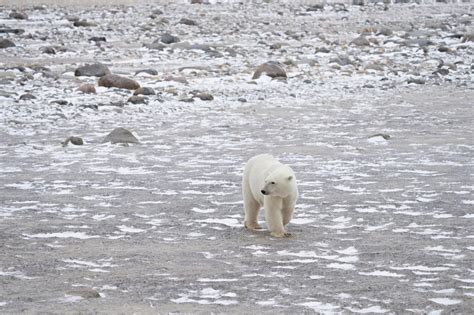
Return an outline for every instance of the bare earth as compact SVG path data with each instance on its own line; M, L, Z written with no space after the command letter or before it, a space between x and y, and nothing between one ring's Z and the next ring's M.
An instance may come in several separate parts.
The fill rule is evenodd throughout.
M472 43L452 34L469 34L472 6L390 6L388 12L378 7L348 7L349 12L336 12L329 6L322 12L307 12L304 5L248 4L204 5L172 4L158 7L147 6L77 9L52 7L27 10L29 20L8 19L9 8L0 12L0 25L25 29L25 34L6 34L17 46L0 50L0 140L0 314L32 313L53 314L75 313L142 314L170 313L289 314L313 313L470 314L474 308L473 118ZM295 169L301 195L289 230L295 236L287 239L272 239L267 231L251 232L244 230L240 183L244 163L252 155L269 152ZM148 96L148 104L127 104L131 91L97 87L97 77L74 77L74 68L93 61L103 62L113 71L153 88L159 94ZM212 45L211 52L172 45L161 51L144 48L167 30L186 42ZM284 61L289 80L251 79L255 67L268 60ZM140 139L140 145L101 144L101 140L116 127L128 128ZM364 47L349 44L366 27L382 23L393 30L394 35L366 35L377 40ZM97 22L96 28L74 28L64 15L75 15ZM401 43L415 37L412 31L427 31L419 36L433 42L426 49ZM181 102L197 90L212 93L214 101ZM86 95L76 90L81 83L95 83L98 94ZM83 146L61 145L72 134L84 138ZM52 55L40 53L42 46L57 45L67 48ZM347 54L353 64L339 65L330 59ZM158 75L134 75L137 69L157 69ZM97 45L87 40L92 36L105 36L108 42ZM182 16L195 20L199 26L178 24ZM165 12L154 20L148 17L156 7ZM182 76L190 83L182 84L165 76ZM33 94L37 99L17 100L25 93ZM408 83L411 78L425 79L424 84ZM447 46L451 52L439 52L439 46ZM449 74L432 74L443 67ZM67 100L67 105L56 104L55 100ZM321 47L329 48L329 52L316 52ZM268 48L279 41L281 48ZM369 68L375 62L382 68ZM450 67L439 66L441 60Z

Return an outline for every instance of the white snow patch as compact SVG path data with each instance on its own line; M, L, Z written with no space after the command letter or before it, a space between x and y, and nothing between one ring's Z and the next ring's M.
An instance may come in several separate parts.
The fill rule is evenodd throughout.
M209 223L214 224L220 224L225 225L231 227L239 227L243 225L236 219L230 218L218 219L210 218L212 219L197 220L197 222Z
M386 271L378 270L376 270L372 272L359 272L359 274L368 276L372 276L389 277L393 277L397 278L404 277L404 275L395 273L393 273Z
M363 309L347 308L352 312L361 314L380 313L385 313L389 312L389 310L381 308L380 306L376 305L375 306L371 306Z
M147 231L145 230L131 226L130 226L121 225L116 227L123 232L128 233L139 233Z
M445 305L446 306L459 304L463 301L457 299L443 298L431 298L433 299L429 299L429 300L441 305Z
M28 234L24 234L22 235L28 238L70 238L85 239L98 238L101 236L95 235L89 235L83 232L79 232L65 231L67 232L47 233Z
M353 264L343 263L331 263L326 266L329 268L345 270L354 270L356 269L354 265Z

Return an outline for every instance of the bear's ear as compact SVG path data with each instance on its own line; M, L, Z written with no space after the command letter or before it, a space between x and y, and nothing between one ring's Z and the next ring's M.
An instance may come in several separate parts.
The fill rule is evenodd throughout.
M290 176L286 179L289 181L291 181L293 178L293 176Z

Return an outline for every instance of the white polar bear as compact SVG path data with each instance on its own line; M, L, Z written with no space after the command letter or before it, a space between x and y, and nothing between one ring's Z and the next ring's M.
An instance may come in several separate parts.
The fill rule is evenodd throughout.
M292 234L285 232L285 226L290 222L298 196L298 192L295 175L291 168L281 163L268 154L263 154L252 157L248 162L245 167L243 176L242 189L245 211L245 219L244 224L247 229L261 229L257 219L260 208L264 206L267 227L273 237L287 237Z

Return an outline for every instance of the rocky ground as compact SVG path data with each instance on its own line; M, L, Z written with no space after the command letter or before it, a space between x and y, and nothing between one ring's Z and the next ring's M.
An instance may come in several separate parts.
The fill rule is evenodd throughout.
M473 60L472 5L381 5L365 6L235 3L204 5L181 4L65 8L50 6L23 7L21 11L5 6L0 12L0 206L0 314L23 313L235 313L362 313L469 314L474 307L473 232ZM268 231L248 232L242 226L243 213L240 188L243 165L250 156L269 151L296 171L301 195L294 218L287 229L295 236L284 240L270 237ZM260 75L254 75L259 65L269 61Z

